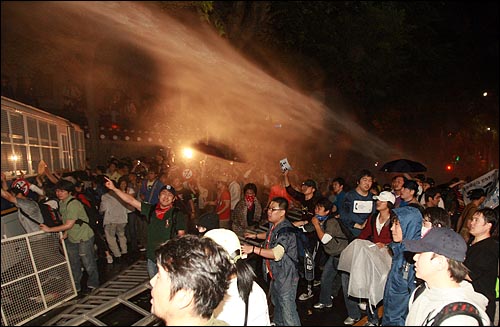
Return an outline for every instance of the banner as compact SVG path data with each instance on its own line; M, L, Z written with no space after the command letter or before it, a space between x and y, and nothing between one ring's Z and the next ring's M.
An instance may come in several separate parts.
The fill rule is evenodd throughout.
M484 202L480 205L480 209L485 207L492 208L496 208L499 204L499 188L498 169L495 169L487 173L464 185L462 189L465 206L472 201L467 197L467 193L471 190L476 189L483 189L486 194L486 198Z

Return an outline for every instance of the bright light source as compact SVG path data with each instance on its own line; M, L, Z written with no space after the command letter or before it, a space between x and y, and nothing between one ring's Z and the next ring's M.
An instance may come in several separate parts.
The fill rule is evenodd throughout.
M378 161L374 163L375 168L376 167L380 164L379 163Z
M483 97L489 96L488 95L488 93L487 92L483 92Z
M447 171L451 171L453 168L454 167L450 164L449 163L446 167L446 168Z
M8 158L12 161L16 161L20 158L16 155L14 154L12 155Z
M489 131L492 129L489 127L487 127L486 130Z
M189 159L191 159L193 156L193 150L189 148L184 148L182 151L183 157Z

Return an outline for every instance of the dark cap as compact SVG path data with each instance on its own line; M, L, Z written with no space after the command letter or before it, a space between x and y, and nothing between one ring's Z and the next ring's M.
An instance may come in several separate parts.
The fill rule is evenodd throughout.
M198 222L197 225L205 227L207 231L214 229L218 229L220 225L219 224L219 218L217 214L213 212L208 212L203 214L198 218Z
M159 193L160 193L164 190L167 190L168 191L175 196L176 196L176 191L174 187L170 185L165 185L160 189Z
M316 189L317 189L317 186L315 181L311 179L308 179L301 184L304 185L312 187Z
M413 180L408 180L404 182L403 187L412 190L414 190L416 195L418 192L418 183Z
M406 240L402 242L408 251L419 253L422 252L433 252L454 260L461 262L465 260L467 250L467 246L462 236L451 229L446 227L433 227L424 237L418 240Z

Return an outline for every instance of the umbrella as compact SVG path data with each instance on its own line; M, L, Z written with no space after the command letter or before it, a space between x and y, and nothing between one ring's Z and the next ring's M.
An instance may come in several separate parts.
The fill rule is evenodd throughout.
M422 164L418 162L406 159L398 159L386 163L381 167L380 171L387 172L399 172L403 173L408 172L420 172L427 171L427 168Z
M219 142L212 141L208 144L201 141L194 144L192 144L192 148L202 153L226 160L238 162L245 162L243 158L240 156L229 146Z

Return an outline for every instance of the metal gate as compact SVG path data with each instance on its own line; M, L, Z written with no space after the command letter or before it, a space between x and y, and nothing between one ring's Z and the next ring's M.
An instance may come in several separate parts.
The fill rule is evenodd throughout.
M21 325L69 300L77 295L66 253L64 242L60 242L61 233L46 233L42 231L3 239L1 241L1 299L2 325Z
M121 273L95 290L88 296L71 305L63 311L45 323L44 326L77 326L82 325L111 326L115 325L124 326L148 326L159 325L162 323L157 317L150 313L150 295L151 287L149 283L149 277L147 272L146 261L138 261Z

